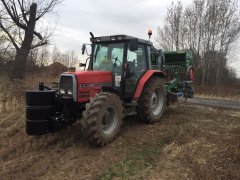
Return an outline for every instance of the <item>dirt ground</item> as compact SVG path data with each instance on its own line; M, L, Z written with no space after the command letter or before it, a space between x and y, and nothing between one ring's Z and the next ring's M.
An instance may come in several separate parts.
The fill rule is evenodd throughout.
M111 144L105 147L101 148L92 147L84 140L80 131L80 123L77 123L70 127L54 134L50 134L39 137L30 137L25 134L25 116L24 111L18 112L8 111L0 114L0 175L1 179L113 179L240 179L240 112L236 110L214 108L188 104L176 104L166 110L163 117L159 123L152 125L147 125L139 122L133 117L126 119L122 128L120 136Z

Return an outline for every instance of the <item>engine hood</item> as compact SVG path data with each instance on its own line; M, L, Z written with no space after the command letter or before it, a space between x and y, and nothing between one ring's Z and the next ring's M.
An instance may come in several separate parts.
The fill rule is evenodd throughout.
M111 83L112 81L112 72L108 71L81 71L77 72L67 72L63 74L72 74L76 76L79 84L86 84L103 83Z

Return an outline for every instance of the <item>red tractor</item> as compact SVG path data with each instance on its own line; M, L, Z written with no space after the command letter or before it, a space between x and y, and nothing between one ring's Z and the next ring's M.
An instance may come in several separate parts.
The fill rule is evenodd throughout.
M167 92L165 79L167 76L164 71L164 55L162 51L155 49L150 41L123 35L95 37L91 33L91 53L85 64L81 63L79 64L87 69L86 70L77 72L71 71L61 74L57 90L53 90L40 83L38 90L26 90L26 103L27 107L26 114L26 130L29 135L39 135L56 131L73 123L80 119L83 133L89 141L91 143L98 146L103 146L114 140L118 135L125 116L136 115L137 120L152 124L160 120L165 108L167 101L177 98L177 93ZM87 46L83 45L82 50L84 55ZM152 64L154 58L154 67Z

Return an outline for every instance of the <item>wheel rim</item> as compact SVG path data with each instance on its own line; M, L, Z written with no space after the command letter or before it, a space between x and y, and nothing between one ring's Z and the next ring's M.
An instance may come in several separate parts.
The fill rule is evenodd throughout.
M160 88L156 89L152 94L151 99L151 107L153 115L157 116L158 115L160 114L164 105L164 94L162 93L161 92Z
M103 114L102 121L102 132L106 135L108 135L112 133L115 129L117 125L118 120L118 116L116 108L114 106L110 106L107 108L106 109Z

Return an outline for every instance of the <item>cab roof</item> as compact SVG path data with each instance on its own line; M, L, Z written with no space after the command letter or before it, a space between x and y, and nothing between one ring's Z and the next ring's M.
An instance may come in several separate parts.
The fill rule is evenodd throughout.
M123 35L119 34L121 35L114 35L106 36L94 37L94 39L92 38L90 38L90 41L94 43L110 42L116 42L125 41L133 39L137 39L139 43L150 45L152 46L153 44L151 41L142 39L127 35Z

